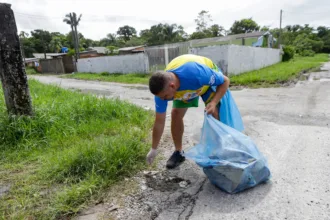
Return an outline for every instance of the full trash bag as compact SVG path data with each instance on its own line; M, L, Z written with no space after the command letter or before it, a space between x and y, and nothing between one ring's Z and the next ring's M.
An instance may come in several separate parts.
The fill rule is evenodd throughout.
M220 121L229 126L236 129L237 130L242 132L244 129L242 118L238 108L233 98L229 89L228 89L226 93L224 95L221 100L221 105L219 111Z
M201 137L199 143L184 152L184 156L188 159L195 161L203 170L210 182L226 192L233 194L255 186L268 180L271 176L266 159L259 151L257 147L250 138L237 130L226 125L212 116L205 114Z

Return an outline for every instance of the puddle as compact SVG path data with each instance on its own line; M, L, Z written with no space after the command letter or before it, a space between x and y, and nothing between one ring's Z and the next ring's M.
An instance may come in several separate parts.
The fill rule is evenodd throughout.
M10 188L10 185L0 185L0 198L4 196L5 194L9 192Z
M192 183L191 182L190 180L186 180L180 177L176 176L172 176L166 171L164 172L152 172L146 173L144 174L146 179L146 185L150 188L164 192L165 191L175 191L179 189L180 188L185 188Z

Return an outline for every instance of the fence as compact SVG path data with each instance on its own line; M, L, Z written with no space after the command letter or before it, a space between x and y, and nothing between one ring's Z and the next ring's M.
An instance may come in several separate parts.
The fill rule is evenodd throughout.
M148 58L149 67L148 71L151 72L158 70L163 70L168 63L174 58L180 55L191 53L191 49L195 48L212 46L221 45L239 45L252 46L253 43L257 42L259 37L264 35L266 32L254 32L252 33L240 34L234 35L230 35L223 37L219 37L200 39L192 40L185 42L171 44L167 44L158 46L145 47L145 52ZM226 69L226 63L217 63L225 69ZM218 56L227 56L219 54ZM215 58L219 60L219 57Z
M277 63L281 61L280 49L264 48L253 47L234 45L219 45L217 46L202 47L196 48L191 48L190 53L207 57L211 59L221 69L225 75L236 75L245 72L258 69Z
M189 49L190 43L188 42L182 42L184 43L168 44L159 46L147 47L145 48L145 52L147 56L148 60L149 67L148 71L150 72L158 70L163 70L168 63L177 56L189 53Z
M144 53L139 53L137 54L130 55L110 56L98 57L79 59L78 58L77 67L78 72L85 72L100 73L104 72L113 73L148 73L148 59Z
M54 73L58 74L65 73L64 64L63 66L62 58L56 58L52 59L40 59L41 72L44 73Z
M280 50L276 49L251 47L253 42L257 42L258 38L264 34L264 32L256 32L245 34L233 35L222 37L193 40L185 42L157 46L145 47L145 53L141 53L129 55L111 56L92 58L79 59L77 65L77 70L80 72L92 72L99 73L103 72L116 73L147 73L165 69L166 65L173 59L178 56L190 53L205 56L213 60L225 74L237 74L271 65L280 61ZM236 43L240 45L234 45Z

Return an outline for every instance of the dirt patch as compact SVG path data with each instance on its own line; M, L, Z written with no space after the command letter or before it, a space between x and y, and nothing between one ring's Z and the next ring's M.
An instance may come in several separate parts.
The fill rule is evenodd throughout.
M10 185L0 185L0 198L6 195L9 191L11 187Z

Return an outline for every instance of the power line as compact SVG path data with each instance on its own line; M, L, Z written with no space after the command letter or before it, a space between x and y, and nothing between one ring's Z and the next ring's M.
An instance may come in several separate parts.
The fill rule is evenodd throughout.
M17 15L19 16L26 17L40 19L60 19L63 17L57 17L45 16L39 15L27 14L18 12L14 12L16 16Z

